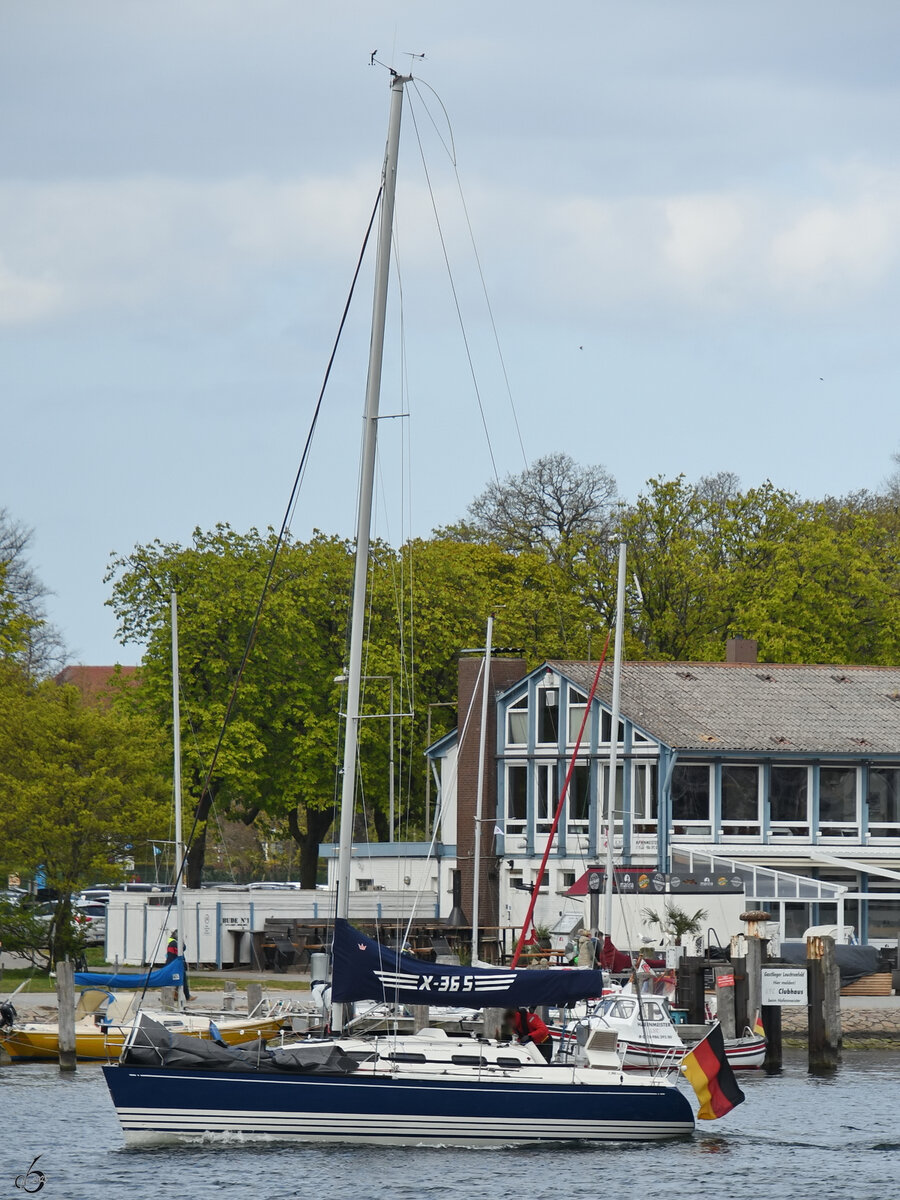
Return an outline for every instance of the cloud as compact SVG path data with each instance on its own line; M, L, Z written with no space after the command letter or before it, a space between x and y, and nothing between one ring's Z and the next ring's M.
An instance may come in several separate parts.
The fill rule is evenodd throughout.
M11 325L28 324L47 319L60 309L63 299L63 287L53 279L30 277L9 270L0 258L0 325Z
M762 189L606 197L525 192L478 182L469 194L469 207L489 279L517 305L527 304L536 320L560 311L611 311L638 305L658 313L688 305L702 312L739 312L763 303L792 311L841 308L875 298L896 283L900 229L900 174L852 166L819 173L819 187L805 197ZM372 177L363 173L279 180L259 175L207 181L154 176L121 179L0 185L0 324L48 323L78 314L165 311L182 306L213 313L241 303L248 289L268 285L273 275L297 280L329 263L352 264L375 196ZM401 260L407 274L434 273L442 269L436 238L427 232L431 207L422 187L413 183L398 200ZM467 235L451 192L435 187L448 241L460 243L451 260L462 263Z

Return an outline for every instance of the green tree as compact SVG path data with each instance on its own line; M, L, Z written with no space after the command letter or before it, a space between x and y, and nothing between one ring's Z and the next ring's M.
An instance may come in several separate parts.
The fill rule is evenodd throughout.
M133 702L151 711L160 725L171 730L171 674L169 593L178 595L185 796L193 805L197 826L187 861L188 886L200 886L205 851L206 824L214 802L220 815L250 824L262 813L285 819L301 848L300 879L310 887L314 883L319 844L332 822L338 719L334 678L341 671L352 566L348 543L319 533L308 543L287 543L279 555L245 669L223 736L222 729L275 543L274 533L241 535L222 524L208 534L197 529L188 547L154 542L112 562L107 578L113 581L112 603L123 641L146 641L147 649ZM218 752L206 792L202 790L217 746Z
M151 723L137 715L85 705L77 689L48 682L31 689L22 677L5 672L0 685L0 835L7 858L32 872L40 869L60 898L48 932L54 958L71 949L67 941L71 927L71 894L96 879L114 877L136 844L165 832L169 825L169 790L164 749Z
M64 663L65 649L60 635L47 618L45 603L48 593L29 564L27 554L33 535L32 530L13 518L6 509L0 508L0 659L15 660L29 675L44 677L58 670Z

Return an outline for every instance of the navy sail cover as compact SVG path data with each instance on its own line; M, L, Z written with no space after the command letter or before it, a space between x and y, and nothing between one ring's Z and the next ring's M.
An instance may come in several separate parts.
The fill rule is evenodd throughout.
M533 969L479 968L422 962L413 956L398 953L359 933L346 920L338 919L335 923L332 1001L343 1003L366 999L404 1004L478 1008L485 1007L512 1008L548 1004L558 1005L571 1001L602 996L602 971L582 969Z
M176 956L160 968L139 974L133 973L112 973L106 974L90 972L74 972L75 987L99 987L123 989L152 988L168 986L177 987L181 985L185 977L185 961L183 956Z

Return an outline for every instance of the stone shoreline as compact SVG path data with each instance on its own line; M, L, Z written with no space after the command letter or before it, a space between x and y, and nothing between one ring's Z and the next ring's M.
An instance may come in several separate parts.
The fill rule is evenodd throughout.
M843 1040L845 1045L851 1044L855 1047L864 1048L859 1044L870 1040L876 1047L895 1040L900 1044L900 1008L850 1008L842 1006L841 1017ZM782 1032L785 1043L793 1043L799 1036L805 1039L808 1032L807 1014L805 1009L784 1009L782 1013Z

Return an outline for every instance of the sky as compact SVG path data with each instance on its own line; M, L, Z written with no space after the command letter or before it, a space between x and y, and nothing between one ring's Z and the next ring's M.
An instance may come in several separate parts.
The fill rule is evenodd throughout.
M110 557L152 540L181 543L222 521L241 531L280 524L380 179L389 102L389 66L416 77L406 90L383 391L376 534L395 543L456 520L496 473L501 479L540 455L562 450L584 465L604 464L630 501L649 477L735 472L747 487L766 480L810 498L881 485L899 448L897 338L900 273L900 8L894 0L630 0L571 0L566 4L408 0L5 0L0 11L0 508L35 530L30 554L74 663L137 662L141 647L119 645L104 576ZM352 535L372 289L370 251L337 358L291 529Z

